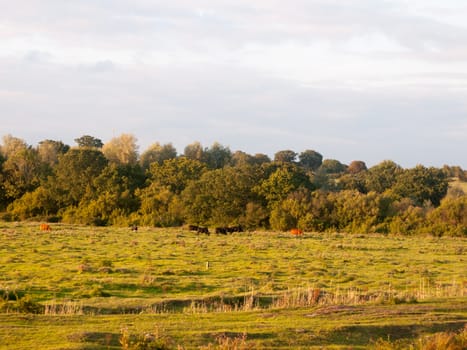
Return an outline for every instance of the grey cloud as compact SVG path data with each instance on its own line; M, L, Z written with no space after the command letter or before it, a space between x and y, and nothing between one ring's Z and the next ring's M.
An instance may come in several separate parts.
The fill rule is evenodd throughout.
M173 142L181 153L186 144L199 140L206 146L215 141L247 152L272 154L281 149L315 149L325 156L347 162L357 158L373 164L385 159L392 159L407 167L419 162L429 165L456 164L465 161L461 152L467 145L463 135L467 110L464 94L467 78L451 68L449 61L464 58L465 28L424 16L406 12L399 1L342 1L332 0L283 2L278 0L245 1L202 1L175 0L168 2L140 1L57 1L29 1L26 7L9 1L2 10L0 21L9 27L8 37L21 37L27 43L30 36L44 37L46 42L33 40L19 59L3 54L7 50L0 40L0 87L1 134L11 133L32 143L46 138L61 139L71 144L75 138L87 133L106 140L123 132L132 132L139 140L142 149L154 142ZM242 64L237 52L247 45L274 46L286 41L306 46L314 42L328 42L337 56L343 53L342 43L369 33L379 33L408 48L405 53L363 53L360 62L367 63L373 55L380 54L389 62L411 58L417 63L427 59L437 63L432 70L397 76L388 84L370 84L379 80L375 78L367 84L351 84L340 77L306 86L291 79L280 79L255 67L249 68ZM58 59L60 52L71 48L78 52L96 48L92 55L70 62ZM135 60L119 59L119 50L124 50ZM262 57L266 66L271 57ZM327 68L317 64L316 71ZM440 50L433 53L429 45ZM345 65L344 58L335 60ZM54 45L45 47L49 40ZM164 58L157 61L158 53Z

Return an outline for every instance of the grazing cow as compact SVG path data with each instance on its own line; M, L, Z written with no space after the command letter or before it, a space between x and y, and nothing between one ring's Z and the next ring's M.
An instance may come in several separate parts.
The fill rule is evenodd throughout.
M46 224L44 223L40 225L40 230L43 231L51 231L51 228L49 224Z
M197 232L199 233L203 233L207 235L210 235L209 229L206 227L198 227L198 228Z
M237 225L237 226L228 227L227 229L229 233L239 232L243 232L243 227L241 225Z
M199 227L196 225L189 225L188 228L190 231L198 231Z
M302 230L297 228L292 228L294 229L291 229L290 233L295 236L299 236L303 235L303 231Z
M222 234L226 235L228 231L228 228L224 227L216 227L215 229L215 233L218 234Z

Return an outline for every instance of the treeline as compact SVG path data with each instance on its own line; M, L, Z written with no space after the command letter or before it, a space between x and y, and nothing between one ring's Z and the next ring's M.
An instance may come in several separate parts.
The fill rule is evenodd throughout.
M210 226L241 225L249 230L262 229L285 230L296 227L306 231L339 231L353 233L373 232L410 234L419 233L430 233L434 235L467 235L467 196L460 186L449 186L449 182L456 178L458 184L467 180L467 173L459 167L445 166L441 168L418 166L406 169L387 159L369 169L363 161L354 161L347 165L332 159L324 159L321 154L313 150L306 150L300 153L290 150L277 151L272 159L262 153L253 155L240 151L234 152L218 143L206 148L197 142L186 146L182 155L170 144L154 144L139 155L135 136L124 134L104 144L100 139L87 135L75 139L76 146L71 147L60 141L44 140L35 147L28 145L24 140L8 135L4 136L0 149L0 208L3 220L24 220L31 219L94 225L145 225L163 227L191 224Z

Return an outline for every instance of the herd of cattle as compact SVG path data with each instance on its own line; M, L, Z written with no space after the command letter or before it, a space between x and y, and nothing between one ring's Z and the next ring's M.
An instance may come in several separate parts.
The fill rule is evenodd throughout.
M243 228L240 224L236 226L216 227L215 229L215 233L218 234L222 234L226 235L227 234L231 234L235 232L244 232ZM210 231L209 231L208 227L206 227L195 225L189 225L188 228L191 232L192 231L199 233L202 233L208 235L210 235Z
M240 224L236 226L216 227L215 229L215 233L217 234L221 234L225 235L230 234L237 232L244 232L243 228ZM209 231L208 227L201 226L195 225L189 225L188 228L191 231L197 232L198 234L201 233L208 235L210 235L210 231ZM290 233L295 236L300 236L304 235L302 230L297 228L290 229Z
M215 230L215 234L221 234L225 235L230 234L237 232L244 232L242 225L238 225L234 226L216 227ZM195 225L189 225L188 228L191 231L197 232L198 234L201 233L208 235L210 235L210 231L209 231L208 227L201 226ZM302 236L304 232L300 229L295 228L290 230L290 233L295 236ZM40 231L51 231L50 225L45 223L40 225ZM131 228L132 231L137 231L138 227L136 225L132 225Z

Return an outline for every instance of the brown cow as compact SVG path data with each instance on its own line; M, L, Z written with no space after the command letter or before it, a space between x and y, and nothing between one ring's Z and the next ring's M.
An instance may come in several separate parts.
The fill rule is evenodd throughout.
M295 236L299 236L303 235L303 231L302 230L297 228L294 228L290 230L290 233Z
M51 231L51 228L49 224L46 224L44 223L40 225L40 230L43 231Z

